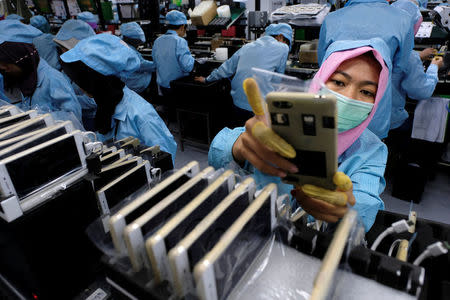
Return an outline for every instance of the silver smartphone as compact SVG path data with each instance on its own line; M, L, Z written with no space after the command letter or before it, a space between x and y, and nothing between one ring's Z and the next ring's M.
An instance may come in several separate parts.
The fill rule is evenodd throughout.
M154 233L151 237L146 240L146 250L152 267L154 278L156 283L160 283L164 280L173 282L170 270L167 253L171 249L186 235L211 211L231 192L235 184L235 175L231 170L227 170L175 215L162 227Z
M33 134L28 138L12 144L5 148L0 151L0 159L3 159L7 157L21 152L46 142L63 135L69 133L73 131L73 127L72 122L68 121L63 123L49 127L45 130L39 133L32 132ZM9 140L3 141L5 142Z
M256 188L255 181L251 178L247 178L242 183L238 184L234 190L220 202L220 204L213 210L191 231L174 247L169 252L169 262L173 277L173 283L176 294L180 297L186 297L195 295L194 279L192 273L195 265L216 243L222 235L249 205L253 199Z
M8 127L9 126L25 120L28 120L37 116L37 111L34 110L30 110L25 112L13 115L13 116L2 118L0 118L0 128Z
M101 155L100 160L102 166L106 166L115 162L125 156L125 152L123 149L119 149L119 150L110 153L106 155Z
M337 154L337 120L336 97L330 94L324 95L319 95L310 93L288 92L270 92L266 97L272 125L272 129L295 148L297 154L295 158L291 160L294 164L298 166L299 172L295 174L289 174L282 181L292 184L311 184L331 190L336 188L333 182L333 178L337 170L338 159Z
M197 161L193 161L188 164L164 180L156 186L138 198L121 209L110 218L109 223L110 232L115 249L120 253L127 253L126 247L123 238L123 232L126 226L131 223L146 212L163 199L182 185L199 172L199 165Z
M68 121L66 121L49 127L40 129L17 136L6 140L0 141L0 150L4 149L28 138L31 138L35 136L48 131L59 130L60 134L61 135L72 132L74 130L72 122ZM57 136L54 136L49 139L51 139Z
M20 111L15 105L6 105L1 107L0 108L0 118L3 118L12 116L21 112Z
M145 251L145 237L154 232L160 227L164 225L165 221L183 208L215 179L215 172L213 167L208 167L199 173L170 194L130 224L124 230L124 237L127 248L129 257L134 270L137 271L141 270L145 265L150 267L148 257Z
M193 271L197 290L197 296L202 300L210 300L225 299L256 257L267 242L276 224L275 204L277 196L277 188L275 184L271 183L265 187L259 195L222 236L212 249L196 264Z
M131 158L131 154L129 159L121 162L117 162L102 168L100 172L95 176L97 176L93 181L94 190L97 191L103 187L110 182L114 180L128 171L142 163L142 157L135 157Z
M54 125L54 120L50 114L43 114L45 115L40 115L32 119L20 122L4 128L0 129L0 140L4 140L28 133L36 130L48 127Z
M83 144L83 138L79 130L63 135L0 160L0 190L1 196L6 197L14 195L20 199L42 188L63 176L79 169L86 167L85 154Z

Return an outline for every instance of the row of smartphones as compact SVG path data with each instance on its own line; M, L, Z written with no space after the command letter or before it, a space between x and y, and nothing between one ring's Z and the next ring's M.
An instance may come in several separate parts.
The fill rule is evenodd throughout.
M83 134L74 128L71 122L59 122L54 120L50 114L39 115L35 110L21 112L13 105L0 107L0 195L1 199L0 206L0 216L9 221L21 215L23 210L31 208L39 203L31 195L45 187L50 186L64 176L85 168L85 151L83 145ZM30 199L34 201L23 204Z
M233 171L215 171L211 166L200 171L198 163L193 161L168 177L152 188L124 206L110 217L109 222L110 235L117 253L127 255L134 271L138 272L145 269L150 272L155 284L169 282L178 297L188 297L195 294L202 299L216 299L225 297L230 291L230 287L235 286L258 252L264 245L276 224L275 205L277 194L276 184L267 185L255 198L256 185L253 179L249 178L237 184Z

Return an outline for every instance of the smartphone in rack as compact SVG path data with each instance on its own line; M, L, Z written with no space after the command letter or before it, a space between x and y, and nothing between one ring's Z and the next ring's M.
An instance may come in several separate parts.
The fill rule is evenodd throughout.
M10 116L11 117L0 118L0 128L4 128L22 121L27 120L28 120L37 116L37 112L34 110L30 110L28 111Z
M21 112L19 110L15 105L5 105L0 108L0 118L3 118L12 116Z
M126 226L131 223L142 215L163 199L181 186L199 172L199 165L197 161L193 161L188 164L167 178L147 192L122 208L110 218L109 223L110 232L115 249L121 253L128 253L123 238L123 232Z
M213 167L207 167L199 173L170 194L130 224L124 230L124 237L128 252L129 257L134 270L139 272L145 264L149 267L148 257L145 252L145 236L154 232L160 227L164 225L165 221L182 209L203 190L212 182L215 173Z
M255 200L250 205L228 229L222 236L215 246L196 264L193 271L196 284L197 292L198 297L203 300L210 300L225 299L231 291L230 287L236 286L243 275L269 239L271 233L276 225L275 203L277 196L277 188L275 184L271 183L265 187Z
M266 97L269 112L273 130L295 148L297 154L295 158L290 161L299 167L299 172L295 174L289 174L284 179L285 183L296 184L311 184L332 190L336 189L332 179L337 170L337 119L336 100L335 96L330 94L324 95L320 95L309 93L285 92L270 92Z
M14 124L4 128L0 129L0 140L4 140L28 133L36 130L48 127L54 125L54 120L50 114L44 114L31 119Z
M211 211L231 192L235 184L235 175L231 170L227 170L175 215L162 227L149 238L146 241L146 250L152 267L154 278L157 284L167 280L173 282L169 266L167 253L172 248L188 233Z
M196 294L192 272L196 264L208 251L212 249L221 236L242 213L249 205L253 200L256 188L255 181L251 178L247 178L242 183L238 184L234 190L222 200L216 208L212 211L199 223L174 247L168 253L170 267L173 275L173 284L176 294L180 297L185 297Z
M97 178L93 179L94 190L98 191L103 187L110 182L114 180L128 171L142 163L142 157L135 157L119 163L117 162L102 168L100 172L96 174Z
M101 155L100 160L103 167L113 163L125 156L125 153L123 149L119 149L119 150L110 153L106 155Z

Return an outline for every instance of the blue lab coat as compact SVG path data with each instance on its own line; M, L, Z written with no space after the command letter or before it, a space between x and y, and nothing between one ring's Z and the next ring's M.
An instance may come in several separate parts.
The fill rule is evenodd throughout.
M228 78L234 75L231 85L231 94L235 106L246 110L251 111L251 107L248 103L242 84L245 79L252 76L252 68L257 68L280 73L284 73L289 52L289 48L286 44L279 42L271 36L264 36L251 43L244 46L218 68L213 71L206 79L208 81L214 81L224 78Z
M132 90L138 93L143 92L149 85L151 81L152 74L156 69L154 62L152 61L145 60L142 56L133 46L129 45L129 47L135 51L138 55L140 60L140 68L128 76L121 76L121 80Z
M38 52L40 57L46 60L49 65L57 70L61 70L61 68L59 60L59 56L57 50L57 46L53 40L55 36L51 34L45 33L33 39L33 43L36 48Z
M152 51L152 55L156 68L158 85L166 88L170 88L170 82L179 78L187 76L193 70L194 64L194 59L189 50L187 42L184 38L178 36L176 32L172 30L168 30L166 34L156 39Z

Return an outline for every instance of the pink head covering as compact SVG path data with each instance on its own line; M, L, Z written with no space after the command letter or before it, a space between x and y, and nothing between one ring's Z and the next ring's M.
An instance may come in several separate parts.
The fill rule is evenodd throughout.
M323 62L321 67L314 77L310 87L310 92L317 93L321 87L321 82L325 83L344 61L361 55L367 52L372 51L375 57L382 67L379 79L377 92L373 108L366 120L356 127L338 134L338 156L345 152L359 137L366 128L367 127L376 111L378 105L383 96L387 86L389 78L389 70L386 65L381 54L376 50L368 46L342 51L338 51L333 53Z

